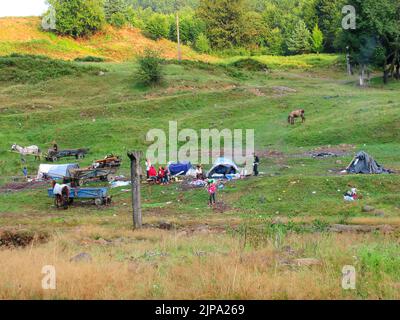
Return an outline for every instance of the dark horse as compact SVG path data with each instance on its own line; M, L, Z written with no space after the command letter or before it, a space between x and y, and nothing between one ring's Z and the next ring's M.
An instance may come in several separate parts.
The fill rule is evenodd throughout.
M296 124L295 123L295 118L302 118L302 123L304 123L306 119L305 116L305 110L301 109L299 110L297 110L290 113L288 117L288 123L292 125Z

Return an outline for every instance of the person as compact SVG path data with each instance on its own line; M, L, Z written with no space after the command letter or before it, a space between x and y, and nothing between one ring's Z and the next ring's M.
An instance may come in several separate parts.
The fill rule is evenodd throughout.
M169 184L169 178L170 174L169 169L170 168L167 167L163 168L164 172L164 182L165 184Z
M255 153L254 155L253 170L254 176L258 176L259 174L258 167L260 162L259 158Z
M26 167L24 167L23 170L23 174L26 180L27 178L28 180L28 171Z
M203 172L202 165L197 165L195 172L196 174L196 179L199 180L203 180L204 178Z
M59 144L55 143L53 145L53 150L54 152L58 152L58 145Z
M157 180L157 172L155 168L153 168L155 167L151 165L148 172L149 175L149 179L154 181L155 183Z
M148 180L150 177L149 172L151 167L151 163L149 159L146 159L146 176Z
M216 195L217 187L215 181L216 180L211 179L209 181L208 179L207 189L209 196L209 206L212 206L216 204Z
M164 171L163 167L159 167L158 174L158 181L162 184L164 184L165 171Z
M68 207L70 195L70 187L67 183L60 184L53 180L52 182L53 194L55 195L57 207L59 207L63 206L65 210Z

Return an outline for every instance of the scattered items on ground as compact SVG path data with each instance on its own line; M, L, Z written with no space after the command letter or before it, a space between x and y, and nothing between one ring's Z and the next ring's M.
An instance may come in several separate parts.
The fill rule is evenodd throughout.
M111 155L107 155L104 159L99 160L95 160L92 166L94 168L109 168L120 167L122 162L122 160L120 156L116 156L113 154L109 154Z
M295 119L297 118L301 118L303 124L306 120L305 115L305 111L304 109L301 109L294 111L289 114L288 118L288 122L290 125L294 125L295 123Z
M393 171L385 169L384 167L380 165L369 155L366 152L362 151L356 155L348 167L341 173L360 174L386 174L393 173Z
M344 200L348 202L352 202L357 200L361 198L360 194L359 196L356 188L352 188L352 189L344 194Z
M323 158L337 157L337 154L330 152L320 152L318 153L313 153L312 156L314 158L325 159Z

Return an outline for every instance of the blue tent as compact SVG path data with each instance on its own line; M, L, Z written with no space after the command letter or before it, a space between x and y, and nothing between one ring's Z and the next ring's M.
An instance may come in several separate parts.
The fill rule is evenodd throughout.
M212 177L215 175L221 175L225 176L231 174L235 174L239 172L239 168L237 166L232 160L225 158L221 157L223 158L218 158L211 169L208 174L208 177Z
M180 175L186 175L186 174L192 167L191 163L189 162L185 163L170 163L168 167L171 175L174 176L179 174Z

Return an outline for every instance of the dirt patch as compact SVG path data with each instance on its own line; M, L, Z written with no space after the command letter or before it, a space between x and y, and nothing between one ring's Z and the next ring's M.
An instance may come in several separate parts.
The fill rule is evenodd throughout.
M213 210L216 213L223 213L230 210L230 206L224 202L223 201L219 201L214 205Z
M33 243L37 244L46 243L49 239L49 234L45 232L34 232L26 230L5 230L0 232L0 247L6 247L10 248L15 247L25 247Z
M29 190L42 187L43 186L48 184L48 182L44 181L33 181L31 182L12 182L2 186L0 186L0 193L17 192L22 191Z

